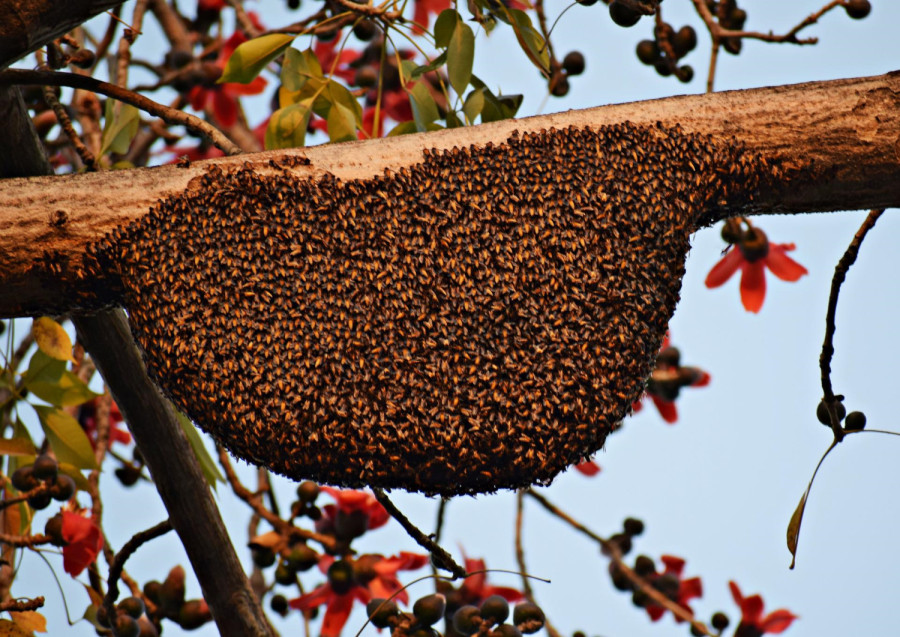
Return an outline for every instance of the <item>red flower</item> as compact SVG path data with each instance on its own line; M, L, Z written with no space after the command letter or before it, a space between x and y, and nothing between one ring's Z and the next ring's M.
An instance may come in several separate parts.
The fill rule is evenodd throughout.
M574 465L576 470L586 476L590 477L594 476L601 472L601 467L597 463L592 460L587 460L578 464Z
M290 602L290 607L303 611L310 610L324 604L326 609L321 630L321 637L338 637L350 614L355 600L365 604L373 598L388 598L397 593L395 598L405 604L410 600L406 591L399 591L402 587L396 574L400 570L417 570L428 563L428 556L401 551L399 555L388 558L370 554L361 556L352 562L348 559L336 562L334 557L325 555L319 560L319 568L329 576L329 581ZM352 569L352 579L345 577ZM331 568L336 564L344 565L338 568Z
M479 605L484 600L492 595L498 595L511 602L519 601L524 598L524 594L516 589L491 585L487 584L487 573L483 572L464 578L459 590L465 604ZM486 570L485 560L464 557L464 565L467 573L471 573Z
M413 27L413 34L420 35L428 28L431 15L438 15L443 11L451 7L451 0L415 0L414 4Z
M358 514L365 517L365 529L370 530L378 528L386 524L390 518L389 514L371 493L352 490L341 490L326 486L321 486L320 490L333 497L337 505L326 505L321 508L323 516L316 524L317 530L323 532L333 525L340 511L346 514Z
M241 96L258 94L262 92L267 84L267 79L257 75L249 84L232 83L216 84L208 87L201 84L192 88L188 95L192 108L198 111L204 110L207 105L211 104L218 123L227 128L234 125L237 121L238 109L238 101ZM238 31L233 34L224 44L215 63L220 69L224 69L227 61L238 46L248 39L242 32Z
M678 415L675 401L679 395L682 388L687 386L698 387L708 385L711 379L710 375L698 367L680 366L680 353L678 349L669 345L669 339L668 334L664 340L656 361L656 366L651 374L644 397L649 397L656 406L664 421L671 425L677 422ZM642 404L639 400L632 404L633 411L640 411Z
M793 282L808 273L807 269L787 256L786 252L794 250L795 244L778 244L769 242L764 232L758 228L752 227L740 233L735 243L729 247L727 253L712 269L706 277L705 284L708 288L715 288L725 284L740 268L741 274L740 289L742 304L747 311L755 313L759 312L763 304L766 291L765 269L767 268L777 277L785 281Z
M62 537L67 543L63 548L64 570L73 577L77 577L86 567L95 561L103 546L102 532L92 519L69 511L62 511Z
M665 566L664 572L649 579L657 581L661 578L667 577L678 582L677 592L673 590L671 596L673 601L693 615L693 611L689 605L690 600L702 596L702 582L698 576L683 580L681 576L686 562L681 558L669 555L664 555L660 558ZM665 614L666 609L659 605L650 603L645 608L652 621L657 621ZM676 622L681 623L681 618L675 617Z
M742 615L741 622L736 631L736 635L759 636L768 633L775 634L780 633L787 629L791 624L798 617L786 609L778 609L763 617L764 604L760 595L756 594L745 598L742 594L738 586L734 581L730 581L729 586L736 604L740 607Z
M337 45L341 40L340 30L334 38L326 42L318 39L313 48L313 52L318 60L323 72L327 76L336 76L351 84L356 74L356 70L350 65L360 57L360 52L345 47L338 53L336 49Z
M79 422L87 435L93 447L96 447L97 437L96 411L98 398L83 404L79 408L78 416ZM133 441L131 435L126 428L119 428L124 421L123 417L114 400L110 405L109 422L110 429L109 434L109 444L116 442L124 444L129 444Z

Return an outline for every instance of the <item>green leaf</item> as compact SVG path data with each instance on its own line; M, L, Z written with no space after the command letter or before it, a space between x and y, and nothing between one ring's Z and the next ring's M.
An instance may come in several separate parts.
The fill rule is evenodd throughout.
M39 349L50 357L60 361L67 361L72 360L72 344L69 335L61 325L50 317L44 316L34 320L32 326L32 334Z
M457 128L462 127L465 125L463 121L461 121L459 117L455 111L448 111L445 120L447 124L447 128Z
M308 49L302 52L289 47L286 52L281 74L282 87L286 90L292 92L301 91L310 79L317 79L324 80L323 72L317 58L312 50Z
M435 46L438 48L447 48L458 24L462 22L462 19L458 12L452 9L445 9L438 17L435 22L434 27Z
M5 456L34 456L38 453L36 447L27 439L13 437L15 438L0 438L0 455Z
M226 63L224 71L218 81L219 84L229 82L247 84L254 80L266 65L284 52L292 43L295 37L294 35L278 33L273 33L258 37L240 44L234 51Z
M344 105L337 102L333 102L326 119L330 142L337 142L348 141L357 139L356 134L356 120L353 112Z
M805 508L809 492L809 487L802 496L798 505L793 513L787 529L787 545L792 557L790 569L795 567L796 554L799 538L800 529Z
M549 73L549 52L546 43L541 35L533 26L530 18L525 12L515 9L508 9L510 22L520 46L532 62L544 73Z
M39 398L55 406L73 406L82 404L99 396L94 392L76 375L65 368L66 363L49 357L43 352L39 350L33 354L29 363L29 367L23 378L23 383L26 388Z
M104 155L108 152L123 154L127 152L132 140L137 133L140 121L140 112L136 107L116 101L109 98L106 103L104 121L104 129L102 134L100 156Z
M32 405L37 413L42 427L59 462L73 465L79 469L97 469L94 453L89 439L77 420L66 412L58 408Z
M426 73L431 72L441 67L447 61L447 51L444 51L429 63L425 65L419 66L414 68L408 76L414 81Z
M312 113L307 103L296 103L280 109L272 114L265 135L265 148L269 150L301 147L305 146L305 136L307 132L309 121Z
M460 21L454 31L447 50L447 70L451 85L458 95L463 95L471 79L474 57L474 46L475 40L473 31L468 25Z
M481 112L484 106L485 102L484 92L483 89L477 89L470 92L465 101L463 108L463 110L470 124L474 123L474 121Z
M177 418L200 465L202 471L209 485L215 490L217 480L224 482L224 478L219 470L217 465L208 452L201 436L188 417L176 409Z
M416 129L420 132L428 131L428 124L435 121L438 117L438 110L432 95L426 86L422 82L418 82L413 85L412 89L407 90L410 97L410 101L413 112Z
M406 121L397 125L388 133L388 137L398 136L418 132L417 126L415 121Z

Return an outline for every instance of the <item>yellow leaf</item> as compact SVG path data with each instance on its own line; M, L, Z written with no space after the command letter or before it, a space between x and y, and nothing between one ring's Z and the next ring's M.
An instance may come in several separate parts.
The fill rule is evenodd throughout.
M0 637L32 637L32 633L19 627L16 623L10 620L0 619Z
M51 318L45 316L34 320L32 330L38 348L47 355L58 360L72 360L72 344L69 336L62 326Z
M39 632L47 632L46 623L46 618L38 612L34 611L24 611L20 612L11 612L10 614L15 624L20 628L26 631Z

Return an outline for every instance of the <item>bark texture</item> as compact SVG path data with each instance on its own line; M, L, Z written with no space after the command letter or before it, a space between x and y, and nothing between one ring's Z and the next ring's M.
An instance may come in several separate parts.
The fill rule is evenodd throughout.
M734 139L770 161L779 162L792 177L757 196L752 210L731 210L733 214L796 213L900 206L900 71L880 76L671 98L595 108L423 134L286 151L273 151L179 166L0 181L0 317L30 315L68 295L73 284L67 264L79 262L85 244L144 214L156 201L191 187L190 181L205 172L210 163L229 168L249 162L256 171L265 172L270 161L294 160L297 175L315 177L329 172L341 179L362 179L420 162L423 150L502 143L513 133L576 126L596 126L626 121L637 124L675 126L722 141ZM62 272L51 273L40 264L48 253ZM716 218L700 218L698 225L713 223Z
M93 17L122 3L122 0L0 0L0 69L5 68L18 59L59 37Z

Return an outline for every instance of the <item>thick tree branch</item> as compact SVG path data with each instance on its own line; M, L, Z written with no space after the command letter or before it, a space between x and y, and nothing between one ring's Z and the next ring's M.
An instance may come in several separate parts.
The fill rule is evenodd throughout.
M122 0L8 0L0 0L0 69L7 67L10 63L43 46L100 13L121 4Z
M573 126L595 126L630 121L634 124L680 126L687 132L708 134L723 145L737 141L790 171L793 177L758 194L752 210L732 210L731 214L789 213L900 206L900 72L881 76L681 97L603 107L422 134L285 151L259 153L198 163L187 167L170 166L79 175L0 181L0 316L31 315L71 294L73 282L65 263L78 263L85 244L144 214L158 200L182 191L211 164L232 168L248 162L264 173L271 162L306 157L310 165L293 164L295 174L314 177L329 172L342 179L366 178L420 162L423 149L503 143L512 133ZM54 253L63 272L51 274L34 267L46 253ZM712 217L699 220L699 224L715 222Z

